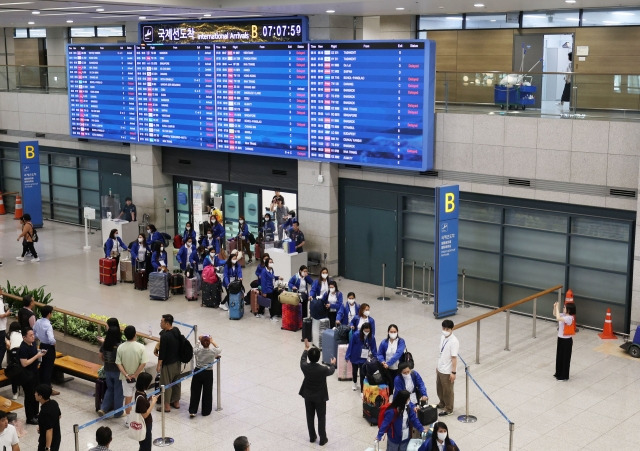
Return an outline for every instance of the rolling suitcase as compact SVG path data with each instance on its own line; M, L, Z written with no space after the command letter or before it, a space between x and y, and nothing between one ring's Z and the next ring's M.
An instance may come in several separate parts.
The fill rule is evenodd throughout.
M327 329L322 332L322 337L321 341L322 347L322 362L328 364L330 363L331 359L337 357L337 347L338 345L335 338L335 329Z
M231 251L235 250L237 245L237 243L235 239L231 240L227 240L226 247L227 256L228 255L230 255Z
M221 298L221 291L219 283L210 284L203 281L201 287L202 285L202 306L213 308L218 308L220 304Z
M158 300L165 301L168 299L170 294L169 289L169 274L165 272L153 272L149 275L149 279L148 283L150 295L150 299L154 300Z
M255 314L258 313L259 309L258 298L258 290L256 289L251 289L249 294L250 298L250 309L251 313Z
M185 279L185 298L189 301L193 301L198 300L198 291L197 287L198 283L197 276L193 276L195 277Z
M257 297L257 301L258 305L267 308L271 309L271 299L268 297L264 296L260 293L258 291Z
M433 406L426 404L421 404L418 408L417 415L420 422L423 426L427 426L432 424L437 421L438 421L438 417L437 408Z
M282 304L282 324L281 329L296 332L302 328L302 307L300 304L294 305L286 304Z
M242 318L244 314L244 297L243 292L233 294L229 294L229 300L228 304L229 310L229 320L238 320Z
M138 290L146 290L148 281L147 274L144 268L140 269L137 269L134 273L134 288Z
M95 384L95 388L94 399L95 409L97 412L100 408L105 396L107 388L106 379L98 378Z
M346 353L348 348L348 344L339 344L337 352L337 368L338 380L343 381L352 381L352 366L351 362L345 360Z
M309 342L312 342L312 327L313 319L309 317L303 319L302 326L302 340L303 342L306 338Z
M130 258L120 259L120 282L133 283L133 263Z
M389 390L388 386L384 384L376 385L369 385L367 378L365 378L363 384L363 416L372 426L377 424L380 407L389 402Z
M313 345L322 350L322 334L325 330L329 328L330 323L328 318L324 318L320 320L313 319L312 328L312 339Z
M172 294L184 294L184 276L180 273L174 273L170 275L169 284L170 282L170 289Z
M99 266L100 284L109 285L113 285L117 284L116 260L109 258L101 258L99 261Z

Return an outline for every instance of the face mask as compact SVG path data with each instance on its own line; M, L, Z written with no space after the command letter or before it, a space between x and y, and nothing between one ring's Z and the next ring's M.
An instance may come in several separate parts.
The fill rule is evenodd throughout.
M187 243L186 244L187 247L191 247L192 245L193 244L189 242Z
M236 264L237 263L237 259L233 259L231 260L232 264Z
M438 432L437 434L438 440L443 441L445 440L447 436L447 432Z
M271 264L270 262L268 265L268 269L269 267L271 269L273 266L272 262Z
M355 304L355 299L353 298L349 298L348 301L349 304L351 305Z
M409 373L410 374L405 374L403 373L402 375L405 380L410 380L411 378L411 374Z
M207 234L208 239L211 239L212 238L212 234Z
M244 220L239 220L239 223L242 224L244 223Z
M369 334L369 332L365 332L367 331L363 332L363 333L366 338Z
M270 219L266 217L264 219L265 222L268 222Z
M332 287L329 289L330 293L334 293L335 292L335 288Z
M368 310L364 312L364 316L367 317L369 317L370 313Z
M117 238L118 236L118 234L114 234L114 238Z
M210 259L213 260L215 257L215 253L211 253L210 255Z
M186 229L188 232L191 228L190 227L186 227Z
M451 332L448 332L443 330L442 333L442 335L446 338L450 336L451 334Z
M147 229L147 233L151 233L151 230L149 229Z
M327 279L328 275L327 273L323 273L322 276L323 279Z
M395 340L396 339L398 334L396 333L389 333L389 338L390 338Z
M138 242L141 243L145 240L142 238L138 238Z
M164 251L164 247L160 247L160 252L163 252Z

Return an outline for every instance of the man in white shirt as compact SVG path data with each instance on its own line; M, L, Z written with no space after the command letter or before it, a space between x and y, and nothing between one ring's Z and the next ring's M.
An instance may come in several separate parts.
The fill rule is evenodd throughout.
M120 379L122 386L123 394L125 398L124 403L125 405L131 402L135 393L135 382L137 378L144 370L148 359L145 347L136 341L136 330L134 326L129 325L123 330L127 341L119 346L116 353L116 358L115 362L120 372ZM131 411L131 407L126 409L125 426L128 427L128 416Z
M459 341L452 333L454 325L453 321L447 319L442 322L442 334L439 348L440 352L437 367L437 377L436 384L439 401L437 407L443 409L438 416L446 416L451 414L453 410L454 400L454 382L456 377L457 359L459 348Z
M17 432L14 426L8 423L7 412L0 410L0 450L15 451L20 451L19 441L18 437Z

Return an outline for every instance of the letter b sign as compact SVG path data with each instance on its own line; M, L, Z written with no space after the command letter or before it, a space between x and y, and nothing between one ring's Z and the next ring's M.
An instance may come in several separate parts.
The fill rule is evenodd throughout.
M450 213L454 212L456 207L455 202L455 194L453 193L446 193L445 196L445 213Z
M35 156L35 150L34 146L28 145L26 146L25 147L25 155L26 159L33 159Z

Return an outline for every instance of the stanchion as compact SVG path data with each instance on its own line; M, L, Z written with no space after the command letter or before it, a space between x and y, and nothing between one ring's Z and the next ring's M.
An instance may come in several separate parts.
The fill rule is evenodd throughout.
M415 286L415 269L416 263L414 260L412 263L411 288L411 294L407 297L414 299L419 299L420 295L416 293Z
M217 397L217 404L216 411L220 411L223 410L221 403L221 370L220 366L221 362L220 358L218 358L216 373L216 377Z
M391 299L390 298L385 296L385 272L386 264L384 263L382 263L382 296L378 297L377 300L387 301Z
M431 299L431 274L433 270L432 266L428 266L428 284L426 300L425 300L421 303L426 304L433 304L433 302Z
M169 446L174 443L174 439L169 437L165 437L165 385L161 385L161 428L161 432L162 436L154 440L153 443L156 446L160 447Z
M74 424L73 426L75 445L75 451L80 451L79 442L79 426L78 424Z
M505 310L506 316L506 326L505 351L510 351L509 345L510 331L510 310Z
M401 283L398 291L395 292L396 295L401 295L405 296L409 293L408 292L404 287L404 258L405 257L401 258Z
M511 422L509 424L509 449L510 451L513 450L513 440L515 425L515 423Z
M462 269L461 273L462 277L462 302L461 307L464 308L468 308L471 306L467 304L465 302L465 285L466 273L465 269Z
M477 417L469 415L469 372L468 367L465 362L465 380L466 402L466 406L465 415L458 416L458 421L465 423L473 423L477 421Z
M425 292L425 288L426 268L426 262L423 262L422 267L422 289L421 294L418 298L424 301L424 300L428 299L428 293Z

